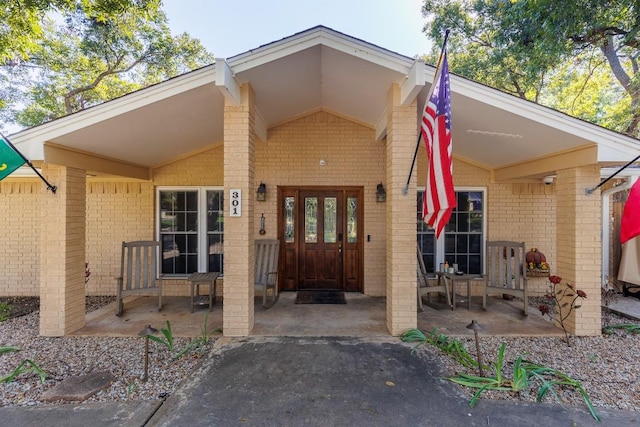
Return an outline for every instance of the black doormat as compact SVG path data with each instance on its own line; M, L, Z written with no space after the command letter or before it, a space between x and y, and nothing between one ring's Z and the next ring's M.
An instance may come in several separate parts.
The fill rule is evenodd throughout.
M344 292L340 291L318 291L314 290L312 291L298 291L296 297L295 304L346 304Z

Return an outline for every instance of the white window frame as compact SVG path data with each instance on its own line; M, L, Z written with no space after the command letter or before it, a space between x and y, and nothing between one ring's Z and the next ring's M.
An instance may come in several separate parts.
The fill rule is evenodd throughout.
M207 191L221 191L224 195L224 187L220 186L158 186L156 189L155 218L156 222L156 236L157 240L161 241L160 207L161 200L160 193L164 192L196 191L198 199L197 233L198 241L198 272L207 272L208 266L208 243L206 223L208 214L207 209L207 199L206 195ZM165 274L165 276L178 278L187 277L190 274L181 274ZM162 270L161 261L158 266L159 274Z

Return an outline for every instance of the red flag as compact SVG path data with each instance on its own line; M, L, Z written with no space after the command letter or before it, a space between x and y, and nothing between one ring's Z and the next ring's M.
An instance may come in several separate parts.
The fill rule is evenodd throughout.
M620 242L622 244L635 237L640 235L640 179L638 179L631 188L626 204L625 204L621 221L621 229Z
M450 218L452 211L456 206L456 201L452 175L451 107L450 102L450 82L446 50L443 48L443 55L433 83L431 95L427 100L422 116L421 133L424 140L429 161L425 191L423 199L423 220L435 229L437 239Z

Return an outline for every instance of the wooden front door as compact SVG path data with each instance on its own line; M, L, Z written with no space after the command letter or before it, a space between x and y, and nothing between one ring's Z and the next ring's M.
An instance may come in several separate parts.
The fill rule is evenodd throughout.
M309 187L295 188L279 188L279 236L282 243L282 255L280 289L285 290L319 289L328 290L362 291L362 216L362 188Z

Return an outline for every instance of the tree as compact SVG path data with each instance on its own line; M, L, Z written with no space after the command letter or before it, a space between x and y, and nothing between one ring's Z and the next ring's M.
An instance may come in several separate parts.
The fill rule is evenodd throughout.
M567 0L560 2L553 0L425 0L422 13L430 19L424 31L440 41L445 28L451 28L453 54L450 62L452 70L530 100L539 101L551 78L559 78L559 66L573 63L577 57L597 65L593 72L581 74L586 80L599 74L605 67L623 91L628 107L625 111L616 110L618 130L637 136L640 119L640 90L637 59L640 42L640 6L637 0ZM619 93L612 97L602 92L597 94L616 102L620 100ZM628 117L620 121L620 112ZM583 81L583 92L588 85ZM458 70L458 59L461 66Z
M67 13L62 21L44 20L41 24L42 33L41 40L31 51L28 59L4 67L2 76L8 80L8 91L3 94L8 103L7 107L0 113L5 120L27 127L34 126L120 96L213 62L213 56L202 47L199 41L184 34L175 37L171 35L165 14L161 11L139 13L135 10L120 14L115 18L98 19L85 13L81 7L71 13Z
M4 23L0 28L0 64L24 60L28 57L43 35L42 24L46 15L52 12L63 14L76 11L80 9L97 20L104 21L126 12L149 13L157 12L162 0L5 0L0 8L0 22Z

